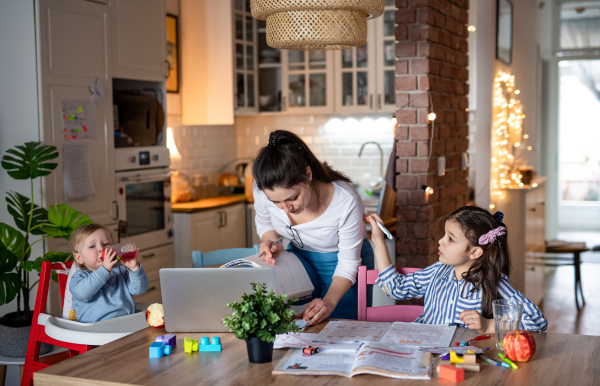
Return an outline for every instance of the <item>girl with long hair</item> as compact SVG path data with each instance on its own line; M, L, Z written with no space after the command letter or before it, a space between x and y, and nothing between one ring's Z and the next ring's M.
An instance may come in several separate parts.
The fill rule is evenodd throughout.
M510 269L510 260L507 242L507 231L502 212L497 212L493 215L485 209L472 206L465 206L456 210L446 219L444 236L440 239L438 251L439 261L422 270L406 275L399 274L391 262L384 243L384 236L375 223L376 214L367 218L373 229L372 235L379 272L379 276L376 281L387 294L396 299L420 298L425 297L425 313L414 322L432 324L459 323L460 326L478 330L480 334L494 333L495 327L493 316L492 301L502 299L513 299L523 302L522 329L538 331L547 330L547 321L538 307L511 286L509 279Z
M281 236L289 238L288 250L296 255L304 265L315 289L310 299L298 304L308 304L301 315L305 321L311 319L312 326L329 317L356 319L358 294L356 280L359 265L366 265L372 269L374 265L373 252L368 242L363 244L364 235L363 208L362 201L347 176L331 168L327 163L319 161L308 147L297 135L285 130L277 130L270 134L268 145L261 149L253 165L255 207L257 232L261 238L260 253L265 252L262 258L272 264L276 264L276 257L284 250L281 244L270 247L271 243Z

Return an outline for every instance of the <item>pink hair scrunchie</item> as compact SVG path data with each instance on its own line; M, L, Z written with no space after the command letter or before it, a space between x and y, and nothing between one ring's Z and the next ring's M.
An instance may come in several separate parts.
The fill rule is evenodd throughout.
M489 243L493 243L496 239L498 237L506 234L506 229L503 225L499 227L494 229L483 235L479 238L479 244L481 245L485 245Z

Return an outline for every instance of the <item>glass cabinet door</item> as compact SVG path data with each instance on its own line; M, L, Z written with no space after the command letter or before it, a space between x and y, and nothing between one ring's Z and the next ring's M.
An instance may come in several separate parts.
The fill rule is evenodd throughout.
M367 43L360 47L356 47L334 52L335 60L336 88L335 97L336 95L335 108L335 112L370 112L375 111L375 106L374 95L376 87L375 83L376 79L375 52L375 27L374 20L367 20L368 28Z
M395 89L395 22L394 17L396 9L395 4L393 0L386 0L384 14L380 17L374 20L376 25L377 43L376 51L377 73L376 108L379 111L396 112L395 98L396 94Z
M236 114L253 113L258 112L257 91L256 82L257 78L256 71L257 73L256 43L257 39L256 32L256 21L251 15L250 4L250 0L231 0L233 3L233 30L234 44L233 50L234 56L234 104Z
M282 111L293 113L319 113L333 112L333 55L331 51L308 51L282 50L282 106Z

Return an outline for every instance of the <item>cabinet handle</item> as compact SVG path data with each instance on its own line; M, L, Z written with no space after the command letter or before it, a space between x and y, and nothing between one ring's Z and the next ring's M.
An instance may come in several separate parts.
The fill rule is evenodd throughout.
M142 255L142 258L150 258L155 256L155 254L154 253L150 253L152 254Z
M155 290L157 289L156 286L153 286L149 288L146 292L150 292Z
M165 74L165 78L168 79L170 75L171 69L171 65L169 61L165 59L166 66L165 69L166 69Z
M224 223L223 227L227 227L228 223L227 216L227 212L224 211L223 213L224 217Z
M541 206L544 206L545 205L545 201L541 201L537 203Z
M534 212L537 210L535 209L537 208L533 207L528 210Z
M115 218L114 216L113 220L118 220L119 218L119 211L118 202L115 200L113 200L113 204L115 208Z
M369 94L369 109L372 110L373 110L373 94Z
M219 227L217 228L223 228L225 226L224 217L224 213L223 211L219 211Z

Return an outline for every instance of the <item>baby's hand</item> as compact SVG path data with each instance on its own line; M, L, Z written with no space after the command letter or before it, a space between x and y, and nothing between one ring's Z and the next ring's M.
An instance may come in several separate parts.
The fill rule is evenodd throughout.
M475 329L481 334L494 333L494 329L492 327L492 331L489 331L490 326L493 326L493 319L485 319L480 313L475 310L467 310L459 313L459 319L470 329Z
M140 268L139 267L137 260L137 255L136 253L136 257L132 259L127 260L123 260L122 263L124 265L131 271L136 271ZM139 252L139 248L137 248L136 250L138 254Z
M111 272L113 267L117 262L116 256L116 252L112 249L108 249L105 253L105 257L103 262L102 265L110 274Z
M383 220L376 214L370 214L372 215L364 216L364 220L368 222L371 226L372 230L371 231L371 238L374 243L384 243L385 241L385 236L383 232L379 227L376 222L377 219L380 223L383 223Z

